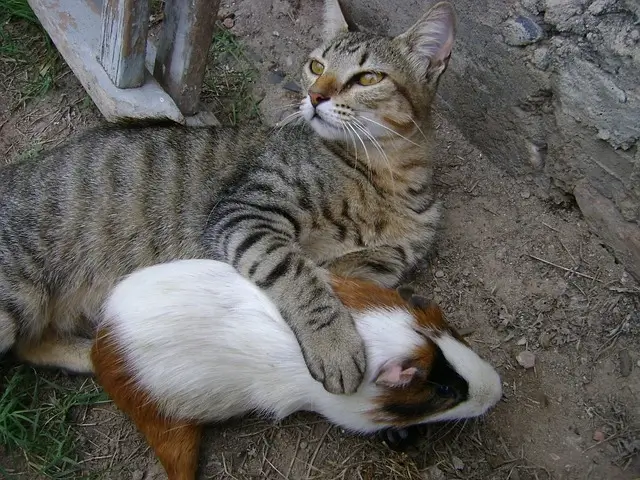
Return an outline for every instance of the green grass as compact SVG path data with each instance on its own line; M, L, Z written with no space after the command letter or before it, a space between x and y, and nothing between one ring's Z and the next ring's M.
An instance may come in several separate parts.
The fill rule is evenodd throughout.
M54 86L56 78L62 64L60 56L28 4L26 0L0 0L0 65L7 78L0 78L6 86L10 84L14 100L14 108L36 98L43 96Z
M63 387L43 377L26 365L6 369L0 383L0 443L14 458L19 457L24 459L29 471L28 478L35 474L54 479L70 479L79 478L80 465L76 451L77 433L71 423L70 414L73 408L90 405L106 400L106 395L98 389L91 380L87 380L80 386ZM12 475L0 465L0 477L10 479Z
M210 103L213 112L222 123L233 125L255 118L259 116L258 103L252 95L252 86L257 77L257 71L242 45L232 33L219 24L210 49L208 67L205 76L202 93L202 101Z

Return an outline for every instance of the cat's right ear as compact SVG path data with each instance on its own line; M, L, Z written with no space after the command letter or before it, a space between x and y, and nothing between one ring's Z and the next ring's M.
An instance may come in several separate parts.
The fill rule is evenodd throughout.
M357 25L352 20L344 8L343 10L340 0L325 0L324 5L324 40L330 40L339 34L358 30Z
M420 75L431 83L436 81L446 68L450 57L455 37L456 23L456 15L453 6L448 2L440 2L433 6L426 14L404 33L395 38L394 41L403 44L408 53L412 65Z

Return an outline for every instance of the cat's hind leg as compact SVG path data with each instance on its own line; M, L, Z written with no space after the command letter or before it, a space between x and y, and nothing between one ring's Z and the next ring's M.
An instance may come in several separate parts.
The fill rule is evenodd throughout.
M93 374L93 365L90 357L93 340L76 336L59 336L52 332L48 332L36 341L28 342L18 342L14 348L14 353L20 360L36 366L62 369L72 373L83 374Z
M6 312L0 311L0 355L2 355L13 347L16 342L17 332L17 326L13 317Z

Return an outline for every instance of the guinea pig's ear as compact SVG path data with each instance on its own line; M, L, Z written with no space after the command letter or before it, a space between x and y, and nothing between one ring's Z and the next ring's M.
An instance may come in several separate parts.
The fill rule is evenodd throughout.
M400 285L396 290L397 292L400 296L405 302L410 302L411 297L415 294L415 292L414 288L409 285Z
M375 380L376 385L379 385L394 388L401 388L409 384L415 378L418 373L418 368L412 367L405 368L400 361L391 361L383 366Z

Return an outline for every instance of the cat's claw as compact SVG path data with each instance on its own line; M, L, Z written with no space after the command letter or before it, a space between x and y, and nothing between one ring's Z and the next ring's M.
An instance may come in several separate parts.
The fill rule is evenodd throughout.
M301 344L305 361L312 377L321 383L328 392L336 394L351 394L356 392L363 379L366 366L366 361L363 341L356 329L350 315L346 314L329 325L316 331L306 338L301 338Z

